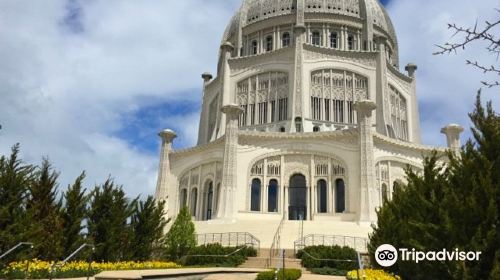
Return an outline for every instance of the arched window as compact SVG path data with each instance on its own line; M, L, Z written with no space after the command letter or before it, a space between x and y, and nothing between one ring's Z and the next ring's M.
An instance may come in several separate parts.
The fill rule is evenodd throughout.
M180 203L180 207L181 209L185 207L187 204L187 189L183 189L181 190Z
M251 211L260 211L261 190L261 183L260 179L254 179L252 180L251 189Z
M300 117L296 117L295 120L296 132L301 132L302 130L302 118Z
M268 192L268 212L278 212L278 181L274 179L273 179L269 181Z
M273 50L273 37L271 36L267 36L266 39L266 51L268 52Z
M196 188L195 187L192 191L191 196L191 203L190 207L191 213L192 216L196 216L197 206L197 199L198 193Z
M256 40L254 40L253 42L252 40L251 47L251 52L254 56L255 55L258 53L258 44Z
M398 192L402 190L402 182L398 180L397 180L393 182L393 191L394 193Z
M318 213L326 213L327 211L327 184L325 180L322 179L317 182L317 189Z
M345 210L345 187L344 180L340 179L337 179L335 183L335 200L336 204L335 211L337 213L343 213Z
M320 44L321 46L321 33L318 31L313 31L311 35L311 44L319 46Z
M336 49L338 48L338 37L337 32L331 32L330 37L330 47Z
M282 46L284 47L288 47L290 44L290 33L286 32L282 35Z
M382 194L382 203L385 204L388 200L388 189L387 184L383 183L382 186L381 190Z
M355 48L355 39L353 34L349 34L347 40L348 46L348 50L354 50Z
M320 131L320 127L318 126L314 126L313 128L313 132L319 132Z

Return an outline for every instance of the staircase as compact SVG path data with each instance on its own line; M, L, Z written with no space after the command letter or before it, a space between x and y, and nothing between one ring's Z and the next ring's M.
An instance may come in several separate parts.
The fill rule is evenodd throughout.
M269 268L275 268L276 264L278 263L278 259L273 259L270 265L269 262L270 249L260 249L257 257L249 257L246 262L239 266L241 268L260 268L264 269ZM296 258L292 249L285 249L285 268L291 268L302 269L301 263L300 259Z
M285 224L285 217L283 217L275 232L273 240L271 244L270 249L260 249L257 257L252 257L248 258L246 262L239 267L246 268L273 268L280 267L300 269L304 270L301 265L301 261L295 257L294 250L290 249L284 249L282 242L282 238L285 237L285 241L294 235L296 238L297 230L300 228L294 229L287 229L287 231L283 231ZM284 250L284 256L281 254Z

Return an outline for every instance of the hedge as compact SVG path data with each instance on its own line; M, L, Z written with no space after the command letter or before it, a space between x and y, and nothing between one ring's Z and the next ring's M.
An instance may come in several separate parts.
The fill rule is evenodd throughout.
M302 275L302 271L299 269L285 269L285 278L283 279L283 275L282 270L278 270L278 280L296 280L300 278ZM274 280L277 273L273 270L270 271L262 272L258 274L256 280Z
M314 274L327 275L342 276L346 276L347 272L348 271L344 270L333 268L328 267L325 267L321 268L311 268L310 271Z
M339 270L349 271L358 268L357 259L357 254L355 250L351 248L346 246L342 247L338 246L327 246L322 245L318 246L308 246L301 250L297 253L297 257L301 259L302 266L306 267L309 270L316 268L326 268L324 267L333 268ZM332 261L328 259L340 260L338 261ZM339 261L342 260L351 260L351 262L347 261Z
M247 257L254 257L257 255L257 251L252 247L243 246L235 247L224 247L218 243L214 244L209 244L198 246L192 249L187 256L181 258L182 265L197 266L228 267L234 267L238 266L246 261ZM240 251L233 253L240 248ZM223 257L230 254L233 254L227 257Z

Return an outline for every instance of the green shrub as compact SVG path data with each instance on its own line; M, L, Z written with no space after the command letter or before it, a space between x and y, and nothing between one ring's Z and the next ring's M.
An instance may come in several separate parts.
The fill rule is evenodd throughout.
M278 270L278 280L296 280L300 278L302 275L302 271L299 269L285 269L285 278L283 279L283 275L282 270ZM256 280L274 280L275 278L276 272L273 270L270 271L262 272L258 274Z
M318 246L312 246L306 247L302 250L297 253L297 257L301 259L302 266L306 267L307 269L318 268L326 268L324 267L333 268L340 270L349 271L357 268L357 255L355 250L351 248L346 246L342 247L338 246L325 246L322 245ZM342 260L351 260L351 262L345 261L331 261L327 259Z
M311 272L315 274L326 275L345 276L347 273L347 272L348 271L339 269L327 267L322 267L324 268L314 268L310 269Z
M254 248L245 246L235 247L224 247L218 243L216 244L209 244L195 247L190 251L189 255L185 256L182 260L184 265L200 265L204 266L227 267L235 267L243 263L249 257L253 257L257 255L257 252ZM234 253L237 249L242 249L235 253ZM224 256L231 254L231 255L226 257Z
M181 257L186 255L196 246L195 229L194 224L191 219L191 215L187 207L183 207L179 213L175 221L169 231L166 235L166 252L169 260L173 261L177 261Z

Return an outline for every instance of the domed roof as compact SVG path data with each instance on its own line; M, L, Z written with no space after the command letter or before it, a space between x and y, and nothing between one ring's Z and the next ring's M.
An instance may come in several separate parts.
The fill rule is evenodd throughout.
M397 46L397 40L394 28L388 15L381 3L377 0L305 0L305 13L316 13L341 15L361 19L371 18L373 22L373 26L377 26L388 34L392 42ZM263 20L270 18L284 15L295 14L296 4L296 0L243 0L242 6L232 19L225 31L222 42L229 41L237 33L239 28ZM364 3L365 7L361 7Z

